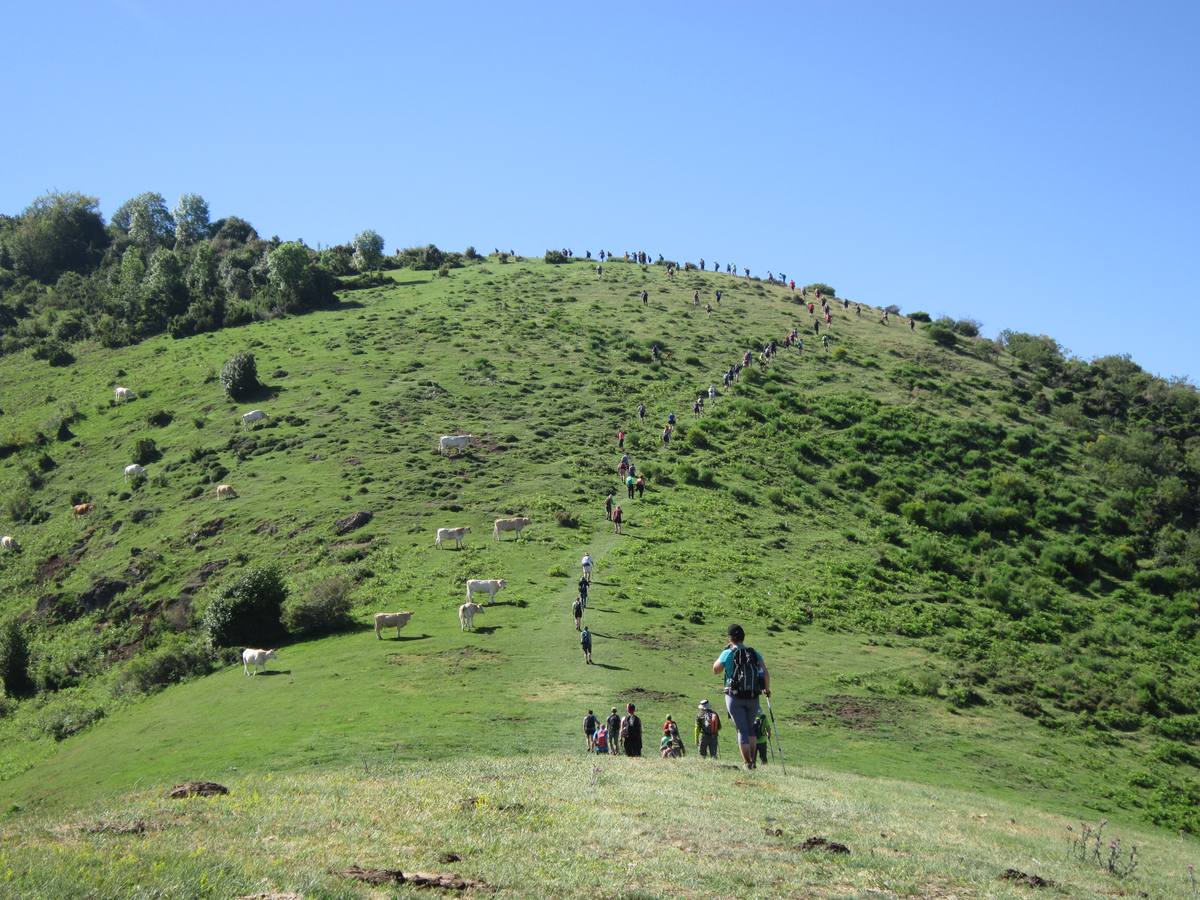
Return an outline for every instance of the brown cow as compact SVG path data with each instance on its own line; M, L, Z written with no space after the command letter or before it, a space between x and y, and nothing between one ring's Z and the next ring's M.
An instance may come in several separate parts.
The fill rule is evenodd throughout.
M78 518L87 514L93 511L96 504L88 502L75 505L72 507L74 517Z

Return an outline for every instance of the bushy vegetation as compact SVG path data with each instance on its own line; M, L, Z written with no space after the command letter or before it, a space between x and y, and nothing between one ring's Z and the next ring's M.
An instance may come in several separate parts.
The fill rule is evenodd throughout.
M26 696L33 688L33 683L29 673L29 649L23 630L14 619L0 624L0 686L7 695L14 697Z
M203 639L184 634L173 634L164 639L157 647L138 656L129 664L123 675L124 683L135 690L149 693L194 676L208 674L214 666L212 650Z
M343 577L334 575L318 581L302 593L289 596L283 606L282 621L288 631L301 636L312 637L345 630L353 625L350 615L351 603L351 583Z
M254 354L248 351L244 351L234 355L224 364L220 376L221 383L226 393L231 397L237 399L247 396L260 387L257 372L257 366Z
M288 589L279 568L275 566L254 567L242 575L210 602L203 619L203 629L210 644L215 648L245 646L262 647L275 644L285 636L285 630L281 620Z

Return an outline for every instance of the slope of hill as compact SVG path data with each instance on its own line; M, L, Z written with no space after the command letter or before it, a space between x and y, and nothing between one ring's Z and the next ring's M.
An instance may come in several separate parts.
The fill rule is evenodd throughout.
M813 338L810 313L785 289L756 281L611 263L600 280L589 266L488 262L441 277L398 270L390 287L346 293L341 308L178 340L161 337L122 350L80 349L74 367L50 370L24 356L0 359L8 523L24 552L0 557L4 611L21 616L36 695L5 703L0 732L0 796L18 806L69 803L184 777L346 766L457 753L517 754L573 748L582 711L640 699L650 721L671 711L678 719L719 689L706 673L729 617L743 619L773 668L785 750L817 766L975 790L1067 813L1101 813L1195 831L1198 826L1196 535L1195 391L1149 379L1126 361L1068 362L1048 340L1016 335L997 346L836 304L828 352ZM155 682L207 668L194 626L208 600L246 566L279 561L298 592L337 572L354 582L357 621L382 608L417 612L401 641L378 642L367 629L286 647L277 665L286 675L250 681L231 669L143 698ZM690 403L747 349L782 337L797 324L807 345L747 374L698 418ZM612 535L601 505L615 479L617 427L650 486L644 499L626 502L626 535ZM569 615L578 560L586 548L599 560L590 613L599 667L583 667ZM249 405L226 400L214 376L228 356L250 348L267 388ZM468 636L454 618L466 577L505 577L510 585ZM490 520L522 512L535 520L525 542L490 542ZM146 483L126 486L121 474L140 438L156 442ZM436 454L436 436L463 430L481 439L461 458ZM471 524L464 551L433 549L435 527ZM339 535L334 522L360 510L373 515L365 527ZM269 413L267 424L243 431L237 415L254 405ZM669 448L658 437L669 411L681 421ZM238 488L238 499L218 502L211 491L222 480ZM130 404L110 402L116 383L139 392ZM711 315L690 300L721 288ZM95 502L91 517L72 519L71 501Z

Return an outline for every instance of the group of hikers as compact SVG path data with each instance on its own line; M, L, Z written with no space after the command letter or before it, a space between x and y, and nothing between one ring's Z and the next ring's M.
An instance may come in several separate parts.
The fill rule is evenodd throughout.
M723 675L726 714L735 729L738 748L743 763L748 770L768 762L768 749L774 733L772 721L760 708L759 696L766 697L770 713L770 676L764 659L754 648L746 646L743 627L735 623L727 629L728 643L712 665L713 673ZM642 722L633 703L627 703L625 716L619 716L617 706L612 707L610 715L602 722L590 708L583 721L586 750L591 753L639 757L643 755L644 734ZM707 698L699 703L693 729L693 742L700 756L717 759L719 751L719 736L722 726L721 716ZM663 722L658 750L660 758L682 758L687 752L677 723L669 713ZM590 658L590 639L585 651Z

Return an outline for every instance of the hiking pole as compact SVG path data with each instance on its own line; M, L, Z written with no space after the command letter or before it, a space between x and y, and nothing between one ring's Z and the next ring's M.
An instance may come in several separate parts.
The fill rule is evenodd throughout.
M776 747L780 756L781 766L783 774L786 775L786 764L781 745L779 741L778 731L770 701L769 695L764 694L772 724L772 731L775 738Z

